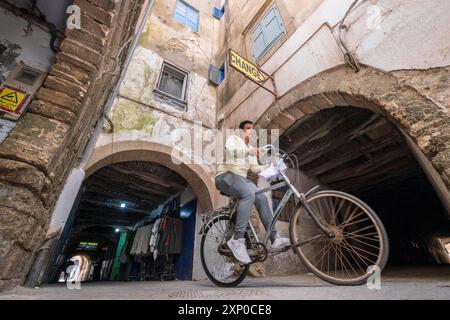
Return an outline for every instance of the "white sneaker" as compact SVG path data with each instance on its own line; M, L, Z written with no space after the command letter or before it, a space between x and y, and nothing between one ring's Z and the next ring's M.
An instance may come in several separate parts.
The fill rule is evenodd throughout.
M272 243L271 248L276 249L280 249L284 247L288 246L291 244L289 238L281 237L281 236L277 234L275 239Z
M236 240L232 238L227 243L228 246L231 250L235 258L243 264L248 264L252 261L251 260L248 254L245 242L245 238L240 239Z

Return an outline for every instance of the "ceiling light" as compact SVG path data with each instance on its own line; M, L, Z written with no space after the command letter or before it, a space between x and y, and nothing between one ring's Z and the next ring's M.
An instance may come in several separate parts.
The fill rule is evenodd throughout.
M121 230L117 228L118 229L115 229L116 234L117 233Z
M125 208L126 206L126 204L125 203L121 203L120 206L121 208Z

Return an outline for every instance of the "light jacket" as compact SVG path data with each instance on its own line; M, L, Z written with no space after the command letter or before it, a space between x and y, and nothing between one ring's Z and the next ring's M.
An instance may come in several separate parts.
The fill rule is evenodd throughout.
M228 171L237 174L246 178L249 172L249 171L255 174L259 173L263 170L269 166L267 165L259 165L258 160L256 155L250 155L249 151L253 148L251 146L246 144L244 140L238 135L231 135L227 140L225 146L225 150L224 159L223 163L217 165L216 177Z

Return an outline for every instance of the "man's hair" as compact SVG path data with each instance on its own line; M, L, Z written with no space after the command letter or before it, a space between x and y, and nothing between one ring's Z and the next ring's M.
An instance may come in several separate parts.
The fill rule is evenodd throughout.
M245 120L241 122L240 121L239 128L239 129L243 130L246 124L255 124L251 121L249 120Z

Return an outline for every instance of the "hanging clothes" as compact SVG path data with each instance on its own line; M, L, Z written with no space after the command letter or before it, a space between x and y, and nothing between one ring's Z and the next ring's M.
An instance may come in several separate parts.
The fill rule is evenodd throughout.
M130 251L130 255L136 255L137 250L139 243L142 231L140 228L138 229L137 230L133 240L133 244L131 249Z
M172 224L172 230L170 238L169 246L168 251L169 254L181 254L182 250L183 238L183 223L180 219L174 218L173 218L171 222Z
M151 235L153 225L148 225L141 228L142 230L141 236L138 247L137 252L138 255L144 255L144 256L148 253L150 237Z
M130 252L131 255L147 255L149 251L149 245L150 239L152 232L153 224L152 224L145 226L141 227L138 229L134 238L133 245Z
M182 221L176 218L166 216L163 218L160 235L160 240L158 250L161 254L169 255L167 254L177 254L181 253L182 245Z
M155 261L158 255L158 249L157 251L158 244L160 227L162 219L157 219L153 225L149 245L149 252L154 254L153 255Z

